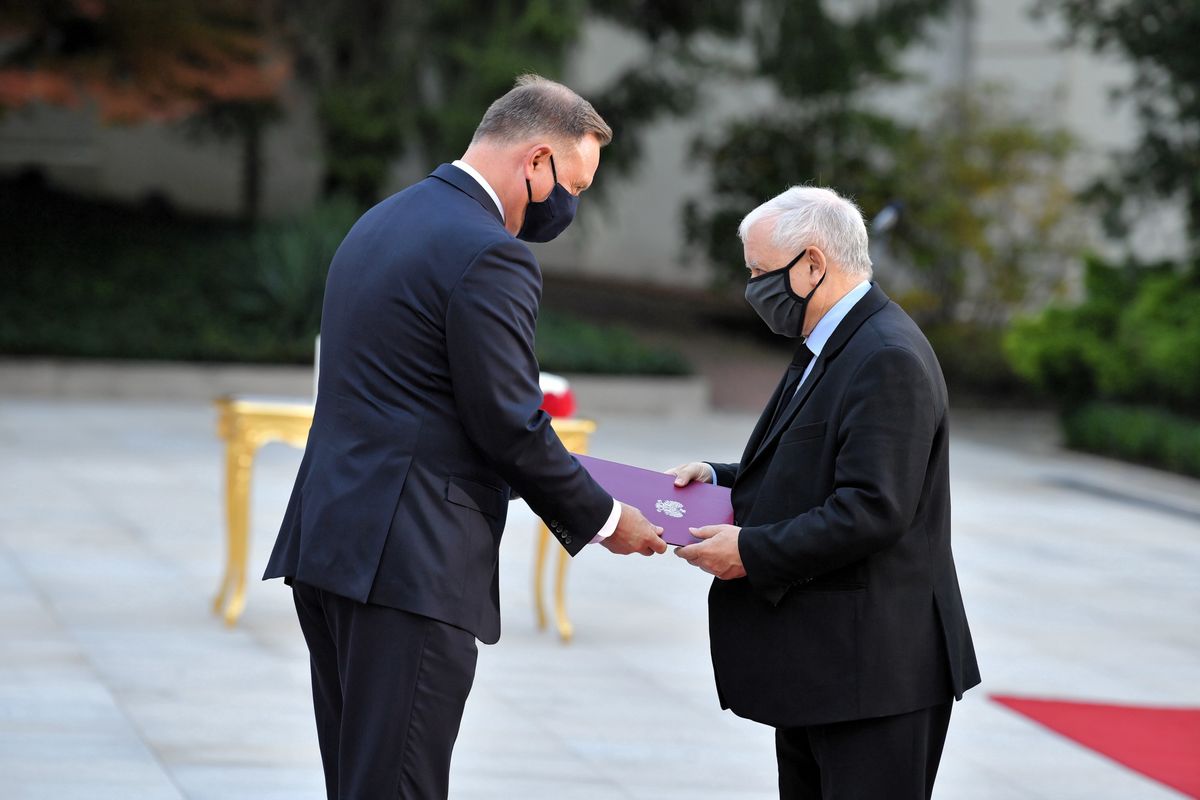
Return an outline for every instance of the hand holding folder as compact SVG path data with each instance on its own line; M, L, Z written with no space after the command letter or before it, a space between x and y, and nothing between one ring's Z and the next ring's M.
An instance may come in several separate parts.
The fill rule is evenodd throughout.
M673 475L587 456L575 456L596 481L617 500L639 509L650 522L663 528L663 538L669 545L684 546L700 541L690 533L689 528L733 523L730 489L705 483L692 483L683 487L676 486Z

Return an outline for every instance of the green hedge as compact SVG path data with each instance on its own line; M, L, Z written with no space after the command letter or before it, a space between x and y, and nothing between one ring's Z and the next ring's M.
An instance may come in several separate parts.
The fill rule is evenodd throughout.
M219 361L305 362L311 359L324 272L334 248L354 218L354 210L342 202L330 204L297 221L264 225L253 232L227 222L149 213L139 208L91 202L42 190L9 191L0 186L0 235L4 244L4 292L0 294L0 353L18 355Z
M1106 403L1091 403L1066 411L1063 416L1063 428L1068 446L1076 449L1119 458L1194 476L1200 477L1200 421L1155 408L1124 406Z
M1037 316L1015 322L1005 339L1005 349L1016 372L1068 409L1098 399L1165 407L1184 413L1200 410L1200 271L1193 265L1186 267L1168 265L1114 267L1094 260L1087 264L1084 302L1074 307L1050 307Z
M1087 264L1084 301L1073 307L1051 307L1035 317L1017 321L1006 336L1005 349L1015 371L1058 403L1062 410L1065 435L1068 446L1200 476L1200 270L1194 265L1111 266L1095 260Z
M28 187L17 190L0 185L0 222L4 291L0 293L0 353L7 355L129 359L311 363L326 272L334 251L359 214L353 203L328 201L299 218L264 224L252 231L227 222L184 218L115 205L95 203ZM628 330L590 325L548 313L538 328L537 346L546 369L567 372L680 374L691 370L679 353L644 345Z
M611 374L684 375L694 371L689 362L675 350L647 345L638 340L630 330L617 326L597 326L551 311L540 314L535 348L542 369L551 372L565 372Z

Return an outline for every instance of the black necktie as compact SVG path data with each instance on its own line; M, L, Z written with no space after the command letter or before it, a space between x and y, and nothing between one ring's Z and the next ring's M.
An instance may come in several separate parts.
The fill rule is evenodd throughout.
M796 352L788 369L785 385L774 410L771 422L767 429L769 432L773 429L783 411L793 398L806 369L813 357L813 353L803 342Z

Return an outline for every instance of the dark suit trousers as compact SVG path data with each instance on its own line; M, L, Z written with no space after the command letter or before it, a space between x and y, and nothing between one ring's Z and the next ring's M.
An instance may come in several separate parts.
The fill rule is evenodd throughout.
M926 800L931 796L953 704L952 700L936 706L894 716L803 727L775 729L781 800Z
M435 620L389 607L360 603L296 581L292 587L299 620L309 649L317 730L329 800L430 799L447 797L451 754L475 672L477 648L473 634Z

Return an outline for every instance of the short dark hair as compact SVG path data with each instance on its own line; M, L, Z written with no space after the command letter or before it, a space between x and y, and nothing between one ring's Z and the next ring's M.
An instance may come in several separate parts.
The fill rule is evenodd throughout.
M542 135L576 142L588 134L595 135L602 147L612 140L612 130L590 103L565 85L534 74L523 74L517 78L513 89L492 103L485 113L472 139L472 143L485 139L512 142Z

